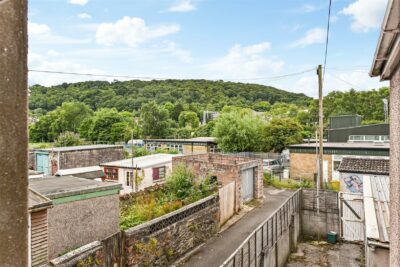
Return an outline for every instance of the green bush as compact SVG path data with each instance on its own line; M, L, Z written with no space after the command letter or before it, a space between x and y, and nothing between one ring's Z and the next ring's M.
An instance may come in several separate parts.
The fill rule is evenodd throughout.
M280 179L276 177L272 177L270 173L264 173L264 186L272 186L277 188L288 189L309 188L314 188L315 186L314 182L306 179L304 180L284 179Z

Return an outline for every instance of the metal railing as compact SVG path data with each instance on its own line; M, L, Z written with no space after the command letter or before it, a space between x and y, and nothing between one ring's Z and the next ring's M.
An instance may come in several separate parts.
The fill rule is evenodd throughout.
M296 213L300 213L301 203L301 189L299 189L287 200L282 204L276 212L272 214L251 233L235 251L220 267L226 267L263 266L263 262L265 258L278 241L282 235L289 227L292 221L292 215Z

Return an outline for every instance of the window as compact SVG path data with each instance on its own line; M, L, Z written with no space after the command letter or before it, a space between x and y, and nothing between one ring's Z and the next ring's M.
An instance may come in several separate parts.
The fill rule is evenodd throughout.
M116 168L105 168L106 179L117 180L118 180L118 169Z
M340 165L341 161L334 161L333 164L333 170L336 171L337 171Z
M156 181L161 180L165 178L165 166L162 167L154 168L153 169L153 181Z
M126 172L126 186L131 186L131 181L133 181L133 172Z

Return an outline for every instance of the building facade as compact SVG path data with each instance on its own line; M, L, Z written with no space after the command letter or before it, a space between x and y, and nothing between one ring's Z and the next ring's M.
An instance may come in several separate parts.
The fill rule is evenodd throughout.
M155 151L158 149L168 150L171 151L175 151L179 154L190 155L190 154L209 153L213 153L217 151L217 144L215 138L209 137L197 137L199 138L183 139L150 139L144 140L145 147L149 151Z
M62 147L46 149L39 149L35 150L35 161L36 171L42 172L46 175L55 175L57 171L65 169L77 168L82 167L97 166L101 163L124 159L123 146L107 145L91 145L89 146L82 146Z

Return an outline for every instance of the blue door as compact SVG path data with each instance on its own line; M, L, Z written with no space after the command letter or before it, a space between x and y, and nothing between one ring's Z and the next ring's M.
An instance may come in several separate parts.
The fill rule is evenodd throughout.
M50 174L49 173L49 155L46 153L37 153L36 156L36 171L41 172L42 172L46 175Z

